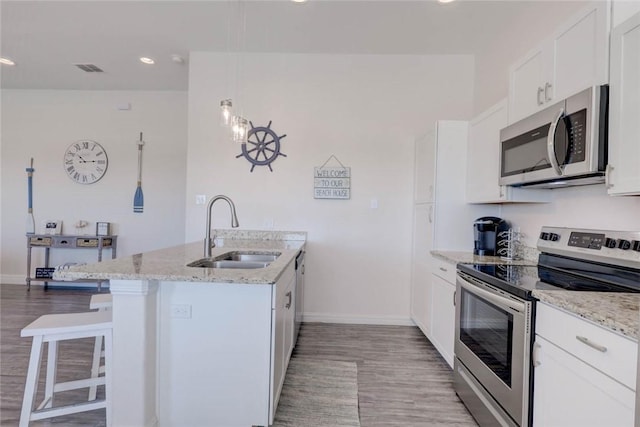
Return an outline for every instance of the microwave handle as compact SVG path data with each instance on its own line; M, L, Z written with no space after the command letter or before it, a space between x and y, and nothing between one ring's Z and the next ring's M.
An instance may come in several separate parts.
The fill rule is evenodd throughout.
M555 134L557 126L560 121L564 115L564 110L562 107L557 117L551 124L547 138L547 153L549 162L558 175L561 176L563 175L563 171L558 162L555 151Z

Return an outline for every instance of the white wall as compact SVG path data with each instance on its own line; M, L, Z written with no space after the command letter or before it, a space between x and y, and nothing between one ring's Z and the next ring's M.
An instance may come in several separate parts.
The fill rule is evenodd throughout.
M474 116L479 114L508 95L508 68L513 62L522 57L540 42L551 34L559 25L585 6L589 2L576 0L568 1L531 2L515 1L502 3L506 13L511 8L516 8L521 11L514 19L512 15L510 20L505 20L504 25L505 34L509 34L513 36L500 38L497 42L485 48L476 58L476 68L474 102ZM520 31L524 23L532 21L539 23L533 29L526 31Z
M245 54L239 81L243 94L237 103L255 126L264 126L272 119L272 128L278 135L287 134L280 149L288 157L280 157L272 164L273 173L266 167L257 167L251 174L249 161L234 158L242 149L228 140L218 122L219 100L227 96L228 57L223 54L197 52L190 54L189 106L189 131L187 184L186 241L202 239L205 231L205 206L195 205L195 194L226 194L235 201L241 228L262 228L272 220L275 229L308 231L308 248L305 305L306 319L380 323L408 323L413 164L413 138L433 126L436 119L467 119L472 111L473 58L468 56L386 56ZM313 170L333 155L352 171L351 200L314 200L313 195ZM228 206L214 206L214 226L228 228L230 223ZM378 200L378 209L370 209L372 199Z
M34 157L34 214L36 221L36 232L42 232L42 222L48 219L62 219L64 233L75 233L74 223L81 219L91 222L85 233L95 234L95 221L107 221L113 224L113 232L118 234L118 255L126 255L183 243L184 233L187 97L185 92L105 91L48 91L2 90L1 201L1 283L24 283L26 260L25 222L27 207L27 179L25 170L30 158ZM109 159L109 166L105 176L94 185L80 185L68 178L62 167L64 150L72 143L81 139L96 140L106 149ZM144 213L134 215L132 207L137 178L137 140L140 132L144 133L143 171ZM52 250L52 263L96 261L95 250L60 250ZM32 267L38 267L44 264L44 250L34 249ZM130 111L118 111L117 105L131 103Z
M510 221L512 225L519 227L526 235L524 242L527 246L535 247L540 228L544 225L550 226L571 227L612 230L640 231L640 197L611 197L607 195L604 184L550 190L552 195L552 202L547 204L527 205L504 205L501 213L502 217Z

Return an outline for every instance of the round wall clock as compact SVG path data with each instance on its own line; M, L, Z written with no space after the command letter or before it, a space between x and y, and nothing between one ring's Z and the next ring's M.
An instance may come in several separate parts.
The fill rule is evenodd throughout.
M82 140L72 144L65 150L63 167L68 176L74 181L80 184L93 184L102 178L106 172L108 165L108 158L105 150L100 144L94 141L86 140Z

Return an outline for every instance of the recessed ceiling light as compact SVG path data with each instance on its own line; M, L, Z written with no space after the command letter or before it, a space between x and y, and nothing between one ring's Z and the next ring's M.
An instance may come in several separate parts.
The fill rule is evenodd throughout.
M151 65L155 64L155 62L152 58L146 57L140 57L139 59L142 63L146 64Z
M295 3L304 3L308 0L291 0Z
M2 57L0 57L0 63L6 65L12 66L16 65L14 61L8 58Z
M449 3L454 1L456 0L438 0L438 2L443 3Z

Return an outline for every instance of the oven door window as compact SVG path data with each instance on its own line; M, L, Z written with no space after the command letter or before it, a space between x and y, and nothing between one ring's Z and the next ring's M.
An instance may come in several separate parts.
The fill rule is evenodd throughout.
M511 388L512 362L513 315L463 288L461 292L460 323L460 340L499 378Z

